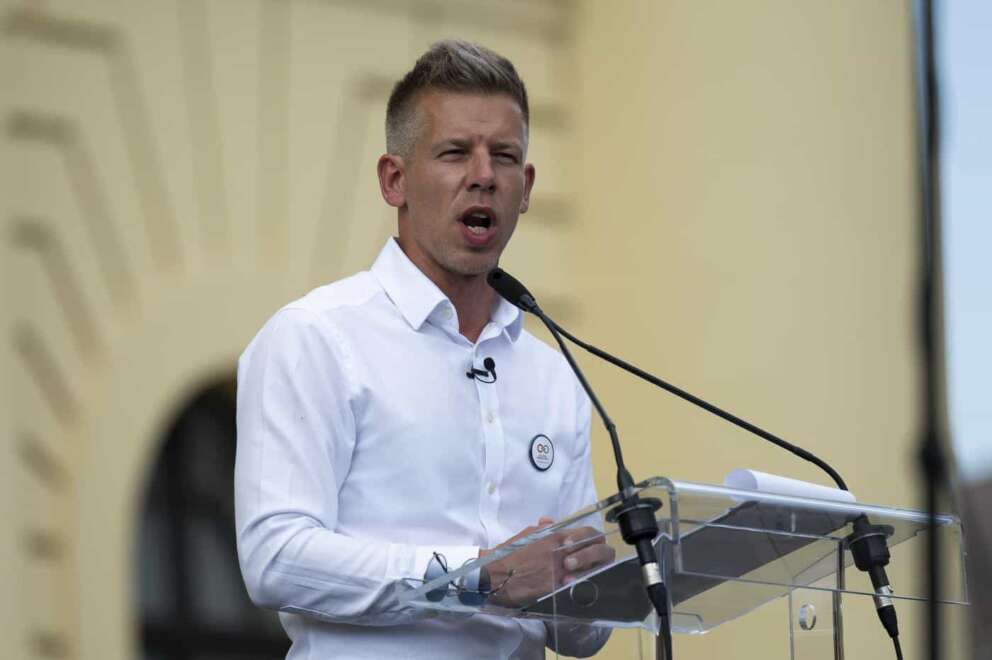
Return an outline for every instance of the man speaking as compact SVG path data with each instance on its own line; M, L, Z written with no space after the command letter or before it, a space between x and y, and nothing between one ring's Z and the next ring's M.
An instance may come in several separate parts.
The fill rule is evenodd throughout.
M495 294L485 283L528 205L536 169L526 161L529 113L526 90L510 61L484 48L460 40L436 43L394 88L386 110L386 153L378 161L379 188L386 203L397 209L398 239L389 239L369 270L318 289L279 310L265 325L239 359L238 444L235 476L238 553L249 595L259 606L276 609L292 642L288 658L541 658L550 635L542 622L481 615L450 617L399 604L396 596L446 569L453 570L499 545L595 502L589 446L590 405L563 358L523 330L521 312ZM607 544L578 545L571 554L551 553L553 543L541 543L490 565L474 587L509 605L526 602L550 588L550 562L565 580L613 557ZM558 638L560 652L588 656L604 643L603 632L579 626ZM594 532L587 529L570 531L571 541Z

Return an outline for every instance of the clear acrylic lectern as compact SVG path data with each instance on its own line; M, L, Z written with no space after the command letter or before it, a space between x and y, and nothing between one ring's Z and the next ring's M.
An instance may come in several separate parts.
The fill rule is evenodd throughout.
M873 613L870 582L855 567L846 543L854 519L864 516L886 533L893 560L887 569L893 582L897 611L920 611L926 599L925 582L921 575L928 523L926 514L907 510L794 497L675 481L656 476L636 486L638 497L656 502L660 531L655 545L670 595L673 633L702 634L778 598L788 597L789 625L783 625L782 644L788 646L784 658L844 658L844 611L854 611L847 624L873 628L872 635L889 644ZM610 513L621 500L615 495L548 527L427 583L414 585L399 598L408 605L454 613L479 613L545 620L551 641L580 624L608 628L641 628L657 634L659 624L645 595L636 556L623 540ZM942 588L941 607L952 611L967 604L960 521L952 515L939 515L935 533L942 535L942 575L951 577ZM527 574L516 572L501 584L489 585L493 593L484 596L464 588L480 568L539 543L552 548L546 566L536 567ZM580 544L603 541L615 551L614 559L563 584L561 557ZM894 657L888 650L881 657Z

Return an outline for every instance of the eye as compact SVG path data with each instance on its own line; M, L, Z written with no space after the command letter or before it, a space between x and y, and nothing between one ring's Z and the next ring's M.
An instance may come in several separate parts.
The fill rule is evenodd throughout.
M442 151L439 155L439 157L444 159L451 160L456 159L462 156L466 152L462 149L458 148L453 148Z
M512 163L514 164L518 162L518 158L515 154L506 152L501 152L496 154L496 158L503 162Z

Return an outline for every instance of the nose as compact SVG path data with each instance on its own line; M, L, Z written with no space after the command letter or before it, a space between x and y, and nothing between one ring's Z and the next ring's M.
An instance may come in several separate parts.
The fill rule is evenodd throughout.
M491 159L488 151L482 150L477 150L473 155L469 165L468 182L470 191L495 192L496 186L495 174L491 163Z

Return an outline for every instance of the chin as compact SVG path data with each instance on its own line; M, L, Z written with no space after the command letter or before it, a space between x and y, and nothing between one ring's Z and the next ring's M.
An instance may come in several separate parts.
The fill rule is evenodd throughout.
M449 270L461 276L467 277L484 276L498 264L498 258L493 256L477 257L460 260L458 264L452 264Z

